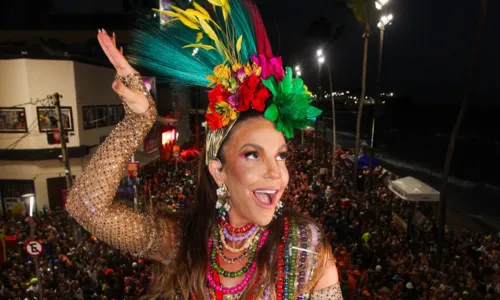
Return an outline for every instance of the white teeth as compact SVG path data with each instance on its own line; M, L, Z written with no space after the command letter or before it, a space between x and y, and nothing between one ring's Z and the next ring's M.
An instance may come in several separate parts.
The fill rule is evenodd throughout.
M275 190L257 190L254 192L258 193L273 194L277 193L277 191Z

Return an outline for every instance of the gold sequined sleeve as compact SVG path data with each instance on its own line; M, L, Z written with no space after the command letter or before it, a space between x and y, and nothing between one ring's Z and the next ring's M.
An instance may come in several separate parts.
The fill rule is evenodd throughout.
M326 288L312 292L310 296L310 300L342 300L343 298L340 285L341 284L337 283Z
M131 111L123 101L126 116L112 131L104 143L100 146L83 173L78 179L69 194L66 207L71 216L87 230L100 239L123 251L127 251L136 256L149 257L156 253L162 244L165 233L163 221L159 222L153 216L138 212L122 204L112 202L125 169L128 159L140 145L156 119L156 107L139 74L135 71L125 77L118 77L127 87L144 93L148 98L150 105L149 109L143 114L138 114Z

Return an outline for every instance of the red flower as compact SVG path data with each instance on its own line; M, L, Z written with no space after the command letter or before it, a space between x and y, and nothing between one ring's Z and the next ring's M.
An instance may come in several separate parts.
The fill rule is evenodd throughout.
M267 100L270 96L269 90L263 85L260 78L256 75L252 75L245 78L243 82L239 88L239 93L240 103L238 107L239 112L248 110L251 108L262 113L265 109L265 104Z
M228 97L231 95L229 91L224 88L221 84L218 84L209 92L208 97L209 101L212 106L216 103L220 101L224 101L227 102Z
M222 119L222 115L220 115L214 112L209 113L205 114L205 118L207 123L209 126L210 130L215 130L220 128L223 126Z

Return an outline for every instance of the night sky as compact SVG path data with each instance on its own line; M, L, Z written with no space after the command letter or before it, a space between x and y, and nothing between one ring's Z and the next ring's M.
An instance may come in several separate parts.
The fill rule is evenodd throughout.
M390 0L389 10L394 16L393 24L387 27L385 36L382 83L382 92L393 92L398 96L411 96L418 102L443 103L459 103L463 97L465 84L469 73L472 48L479 11L480 0ZM311 88L317 86L318 78L318 70L315 53L320 43L308 39L306 33L311 24L322 17L331 23L331 30L343 26L343 34L332 45L332 52L328 54L333 75L334 89L338 90L343 89L359 90L361 85L361 69L363 42L361 37L362 26L357 23L349 10L338 5L342 0L256 0L265 21L276 55L282 55L286 65L293 66L299 63L302 67L303 78ZM482 36L481 63L471 103L483 106L500 106L500 93L498 72L500 68L500 41L499 37L500 19L494 14L500 10L500 0L489 0L486 26ZM78 13L91 14L97 11L112 13L123 11L125 3L133 3L137 1L111 0L102 1L98 0L42 0L39 5L46 6L49 2L51 11L57 13ZM374 95L377 63L379 31L374 24L370 41L367 83L368 95ZM25 15L23 2L9 2L11 6L19 7L20 16ZM157 6L158 0L143 0L146 7Z
M465 83L469 72L472 49L479 12L479 0L432 1L428 0L391 0L390 10L394 15L394 22L386 28L384 48L382 90L402 95L412 96L419 102L457 103L462 100ZM281 0L257 1L272 40L275 53L284 55L286 64L293 66L299 62L304 70L308 66L303 77L312 86L318 77L317 65L313 59L318 45L305 44L303 35L307 28L313 21L323 17L332 23L332 30L344 24L345 28L343 35L334 43L334 61L331 66L334 79L334 89L359 88L361 83L362 41L362 28L354 19L348 10L337 7L336 0L321 1ZM500 106L500 93L498 72L500 68L500 43L498 38L500 21L494 14L500 10L500 1L489 1L487 21L483 34L480 71L472 100L473 104ZM374 27L369 47L369 59L367 83L369 91L374 90L378 50L378 29Z

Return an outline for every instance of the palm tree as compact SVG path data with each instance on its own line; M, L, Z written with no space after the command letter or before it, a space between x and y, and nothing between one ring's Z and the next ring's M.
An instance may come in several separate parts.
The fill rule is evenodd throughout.
M368 47L371 25L370 8L374 5L372 1L366 0L346 0L347 6L352 12L357 21L364 26L363 36L364 42L362 76L362 80L361 95L358 108L356 128L355 153L354 154L353 180L353 184L356 190L357 188L358 160L359 152L361 121L366 90L366 77L367 69Z
M446 190L452 162L456 139L465 116L468 104L470 100L474 82L477 72L480 56L480 48L482 32L485 24L487 9L487 0L482 0L480 7L480 14L476 29L475 42L472 55L471 65L471 69L466 87L464 96L462 100L461 107L455 124L449 139L449 141L440 191L439 214L439 229L437 259L436 265L441 266L442 253L445 243L446 205Z

